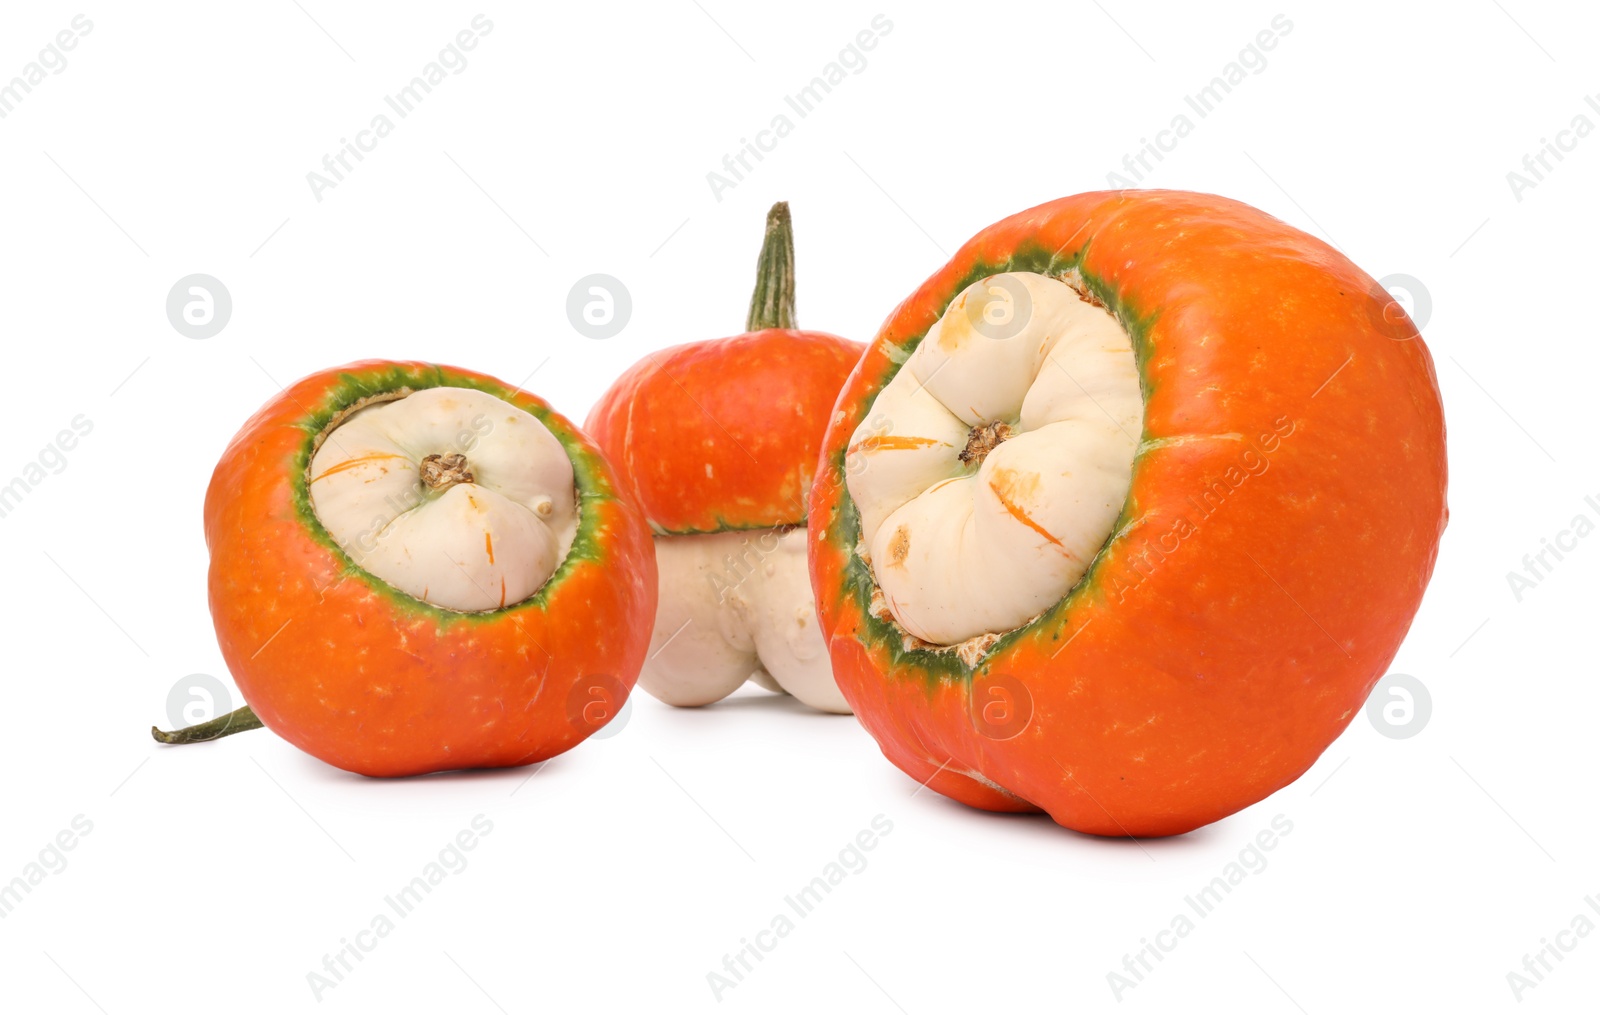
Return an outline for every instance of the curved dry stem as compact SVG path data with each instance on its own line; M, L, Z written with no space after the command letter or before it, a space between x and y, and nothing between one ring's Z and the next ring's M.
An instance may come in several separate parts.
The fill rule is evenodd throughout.
M160 743L178 745L211 741L238 733L260 728L264 725L250 707L246 705L229 713L195 725L171 732L162 731L157 727L150 728L153 738Z

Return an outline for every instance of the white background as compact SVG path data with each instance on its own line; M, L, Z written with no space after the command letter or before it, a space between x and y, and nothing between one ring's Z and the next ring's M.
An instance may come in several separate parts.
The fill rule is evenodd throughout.
M0 882L18 875L79 814L94 828L0 923L0 1004L8 1010L135 1012L173 1005L249 1011L964 1011L1571 1011L1600 990L1600 934L1585 939L1519 1004L1506 978L1600 893L1595 793L1597 537L1586 539L1518 602L1505 577L1600 498L1592 438L1599 135L1586 137L1519 201L1505 175L1582 113L1594 124L1596 11L1548 3L1136 5L1129 3L740 5L724 0L624 4L346 4L269 0L249 5L8 5L0 21L0 81L20 71L82 10L94 29L0 124L0 334L9 366L0 408L0 484L10 481L79 413L94 429L0 524L6 566ZM157 748L146 734L187 674L226 676L207 614L200 500L218 454L246 416L297 376L360 357L437 359L520 381L578 419L617 372L649 350L740 330L766 206L787 198L796 217L801 323L862 339L969 235L1006 214L1108 182L1105 174L1185 111L1195 125L1142 183L1232 195L1331 240L1373 275L1420 279L1449 424L1452 514L1433 584L1394 668L1426 684L1433 718L1413 739L1387 739L1361 715L1308 775L1264 803L1178 840L1135 843L1082 838L1039 818L987 816L917 789L855 724L757 693L695 712L638 697L623 728L539 769L376 782L334 771L263 731L186 750ZM482 11L495 27L454 74L319 203L305 178ZM894 26L852 75L719 202L705 178L881 12ZM454 873L319 1002L306 979L479 813L494 827ZM880 813L894 831L719 1004L706 979ZM1120 1001L1107 979L1281 813L1294 827L1253 874ZM163 312L168 288L194 271L215 275L232 291L233 319L208 341L180 336ZM567 289L594 271L623 280L635 310L620 337L584 340L566 318ZM1294 25L1266 61L1203 120L1184 104L1282 12Z

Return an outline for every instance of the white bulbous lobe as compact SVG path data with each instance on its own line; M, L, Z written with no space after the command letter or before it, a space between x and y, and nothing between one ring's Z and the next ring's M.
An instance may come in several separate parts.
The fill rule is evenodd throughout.
M325 528L354 563L409 595L445 609L466 612L492 611L527 599L547 581L567 555L578 527L572 464L559 440L530 413L482 391L440 386L362 408L327 433L312 459L308 480L313 509Z
M660 587L657 617L650 650L638 685L669 704L684 706L708 704L727 697L748 679L769 690L785 691L806 704L825 711L847 713L851 710L833 680L831 664L815 614L807 561L805 528L662 536L654 538Z
M911 636L939 646L1018 628L1059 600L1077 583L1113 529L1129 488L1145 408L1131 339L1107 310L1063 279L1017 271L981 280L959 294L882 391L849 442L845 466L847 489L860 514L862 546L890 614Z

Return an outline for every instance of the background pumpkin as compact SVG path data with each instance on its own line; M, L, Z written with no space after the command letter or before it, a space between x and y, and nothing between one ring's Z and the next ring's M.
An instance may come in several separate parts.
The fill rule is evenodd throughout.
M770 210L745 332L729 338L689 343L650 354L624 372L591 409L586 425L643 509L654 533L661 587L651 649L639 682L643 688L670 704L690 706L716 702L749 680L827 711L849 711L836 687L816 624L806 562L805 510L823 432L840 387L864 346L834 335L795 328L795 284L792 228L788 206L780 201Z

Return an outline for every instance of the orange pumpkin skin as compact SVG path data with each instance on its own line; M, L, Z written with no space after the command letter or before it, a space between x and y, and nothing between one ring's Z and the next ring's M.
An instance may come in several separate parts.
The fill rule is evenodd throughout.
M1421 601L1447 517L1445 429L1432 359L1416 330L1375 282L1331 247L1251 207L1219 197L1178 192L1126 191L1082 194L1027 210L982 231L891 315L842 392L824 446L809 513L811 565L818 609L841 691L889 759L919 782L976 808L1044 812L1069 829L1109 836L1160 836L1190 831L1260 800L1303 774L1357 713L1396 652ZM1146 399L1144 430L1123 515L1086 575L1060 603L969 660L903 642L899 627L872 610L870 571L855 553L860 524L843 476L845 444L899 364L965 285L1001 270L1061 273L1073 267L1132 335ZM1031 713L1020 732L993 724L986 709Z
M622 480L658 534L686 534L803 524L821 439L840 389L865 346L831 334L773 327L723 339L684 344L649 355L626 370L592 409L584 426L617 469Z
M370 776L399 776L446 770L516 766L540 761L569 749L604 724L590 704L619 708L642 666L656 604L656 573L648 529L593 443L540 399L480 373L422 363L371 360L311 375L282 392L254 415L228 446L211 480L205 503L210 605L221 650L242 694L266 726L301 749L339 768ZM317 521L306 492L306 472L315 438L334 414L375 393L439 386L478 388L531 413L561 441L573 463L580 505L579 531L571 552L546 584L528 600L490 613L467 614L444 610L402 593L352 564Z

